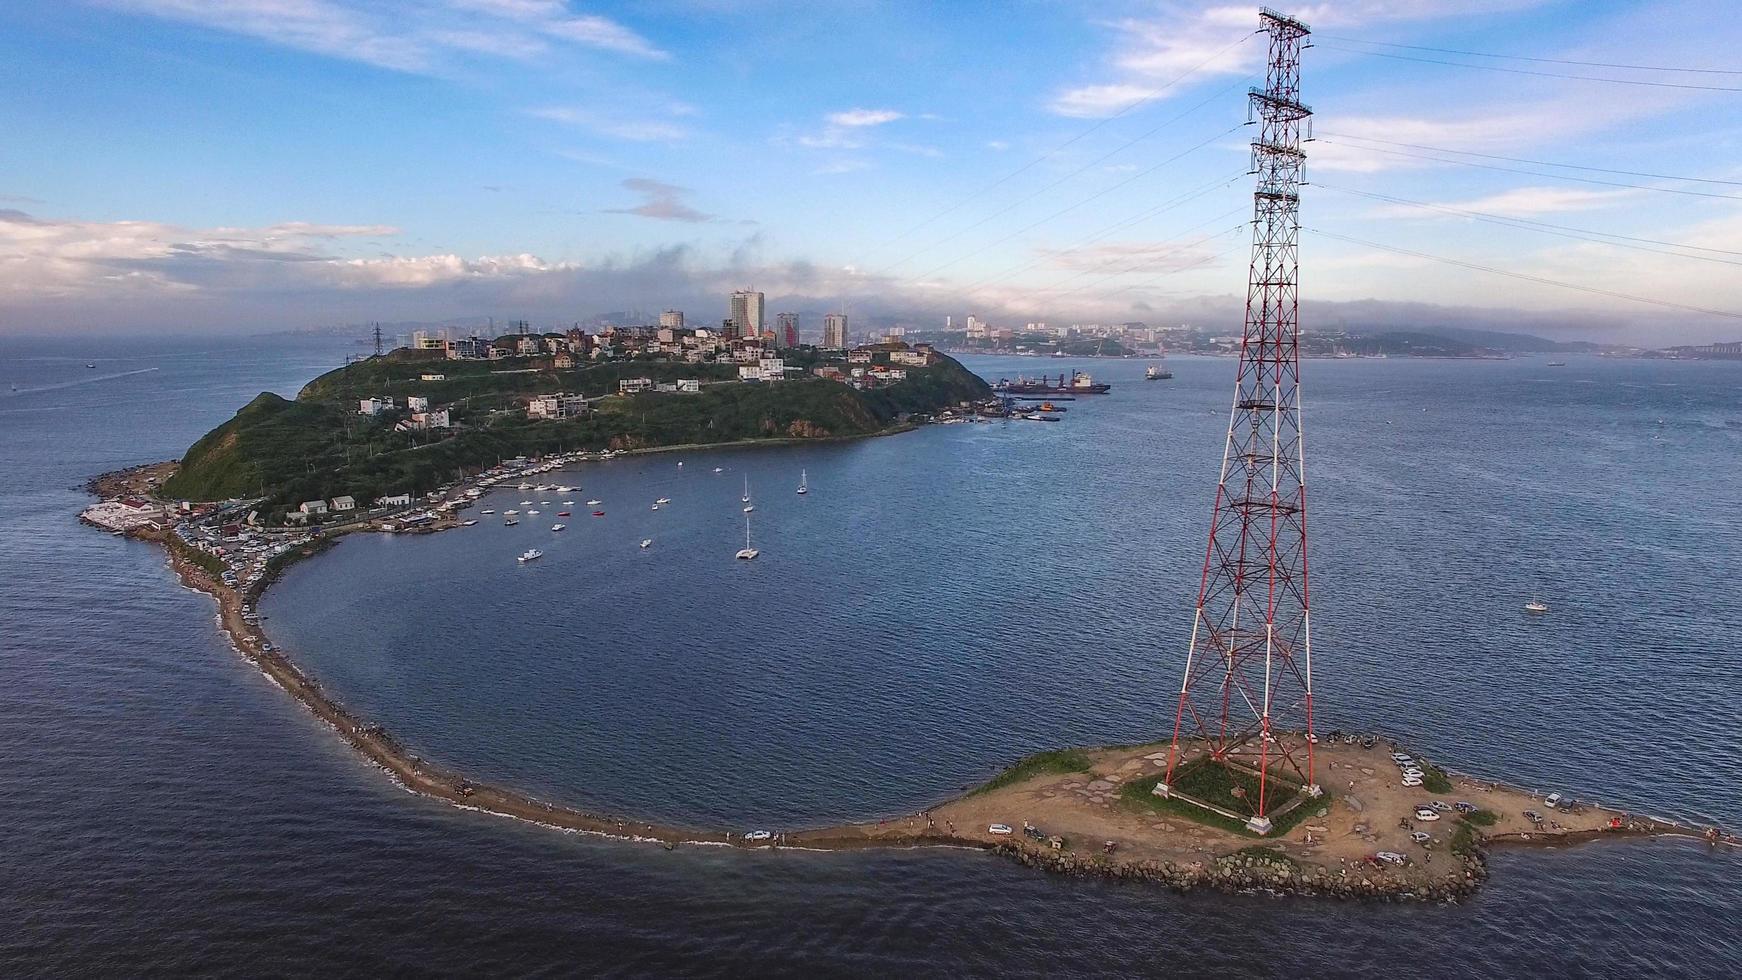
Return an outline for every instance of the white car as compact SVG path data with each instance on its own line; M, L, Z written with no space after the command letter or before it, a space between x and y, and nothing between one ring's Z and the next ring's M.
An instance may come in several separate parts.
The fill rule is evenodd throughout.
M1422 779L1418 776L1411 776L1405 775L1401 781L1402 786L1410 788L1417 788L1423 785Z
M771 832L764 830L759 830L746 833L743 837L744 842L762 842L771 840L773 836Z
M1411 756L1406 753L1397 752L1390 754L1390 758L1395 762L1401 764L1405 764L1413 761Z
M1418 820L1426 822L1436 821L1440 819L1440 813L1436 810L1429 806L1422 805L1414 807L1413 816Z
M1444 813L1453 811L1453 807L1443 801L1436 800L1430 802L1430 806L1437 811Z
M1544 804L1547 808L1554 809L1563 802L1563 795L1557 792L1551 794L1544 799Z
M993 823L988 828L988 832L994 835L1003 836L1007 836L1013 833L1012 829L1009 825L1001 823Z
M1404 865L1407 861L1406 856L1400 853L1391 851L1378 851L1372 856L1378 861L1394 865Z
M1410 834L1411 839L1416 843L1425 845L1431 841L1431 837L1428 833L1420 831L1415 831Z
M1411 777L1421 779L1425 777L1424 771L1418 768L1410 767L1402 770L1402 775L1406 777Z

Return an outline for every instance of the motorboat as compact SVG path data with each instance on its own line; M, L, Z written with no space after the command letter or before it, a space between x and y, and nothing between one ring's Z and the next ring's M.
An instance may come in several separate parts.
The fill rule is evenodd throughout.
M662 505L666 505L671 503L671 499L666 497L661 497L656 500L656 504Z
M747 476L746 474L743 494L741 498L742 502L749 503L750 499Z
M660 509L660 505L656 503L650 506L650 510L656 511Z
M551 530L554 532L559 532L566 529L567 525L559 522L552 525Z
M723 472L723 467L716 467L712 469L714 473L719 473Z
M483 515L493 515L496 513L494 509L484 509L479 512Z
M504 522L504 526L513 526L519 523L518 519L513 517L507 517Z
M807 474L805 470L801 468L801 480L796 490L796 494L803 495L808 493Z
M515 509L510 509L504 512L506 516L514 516L519 514L519 511ZM484 513L490 513L488 510Z
M602 500L597 499L593 499L586 502L588 506L598 506L602 504Z
M753 512L755 509L754 505L747 505L743 507L742 511L747 514Z
M1539 600L1532 600L1524 605L1524 610L1533 613L1545 613L1550 610L1547 605Z
M642 549L646 549L650 547L653 542L652 539L643 539L640 543L639 547Z
M543 552L535 548L529 549L521 554L518 559L519 562L524 563L530 562L542 557Z
M601 517L605 516L605 512L601 510L596 510L592 512L592 516L597 517Z
M559 511L556 516L561 517L567 517L571 516L571 511L565 510L563 511Z

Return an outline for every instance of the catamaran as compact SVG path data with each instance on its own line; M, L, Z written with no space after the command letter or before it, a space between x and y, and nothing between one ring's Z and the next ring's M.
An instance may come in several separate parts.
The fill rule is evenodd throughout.
M801 481L795 493L802 495L808 493L807 476L806 471L801 468Z
M759 550L751 547L750 532L750 519L746 515L745 522L746 535L745 542L745 547L736 553L735 558L742 560L752 560L758 557Z

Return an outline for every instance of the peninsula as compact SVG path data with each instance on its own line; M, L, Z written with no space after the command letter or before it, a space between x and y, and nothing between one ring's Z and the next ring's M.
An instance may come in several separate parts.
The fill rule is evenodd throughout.
M407 349L358 361L309 382L293 402L264 393L189 449L183 459L99 476L89 488L104 500L81 515L89 524L166 545L182 581L217 598L221 623L240 653L405 789L433 798L558 829L680 846L700 844L828 850L936 845L994 850L1049 870L1149 879L1176 888L1258 889L1347 897L1453 900L1473 892L1487 876L1483 850L1488 843L1551 843L1627 834L1677 834L1733 843L1735 838L1447 772L1376 734L1328 736L1318 747L1322 788L1275 811L1276 824L1258 833L1237 818L1247 790L1231 782L1189 777L1209 746L1187 742L1170 796L1166 744L1056 750L1024 758L976 789L914 813L840 826L791 830L676 827L587 812L485 782L419 756L379 725L352 712L267 638L255 608L259 598L289 563L313 556L354 532L428 533L452 527L493 486L519 486L602 458L682 446L865 436L997 410L986 383L931 347L893 342L844 351L790 350L751 363L648 354L576 364L563 336L507 338L486 358ZM1207 810L1177 797L1186 791L1208 804Z

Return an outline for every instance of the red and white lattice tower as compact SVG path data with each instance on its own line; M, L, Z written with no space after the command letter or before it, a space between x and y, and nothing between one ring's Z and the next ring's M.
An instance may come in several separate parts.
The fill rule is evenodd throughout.
M1298 208L1304 158L1302 138L1310 139L1310 109L1300 101L1300 58L1307 25L1266 8L1259 13L1269 46L1266 86L1251 91L1249 112L1260 127L1251 147L1256 186L1247 308L1233 405L1165 781L1156 792L1191 799L1185 788L1175 785L1176 771L1197 748L1208 758L1190 763L1226 766L1240 773L1239 813L1256 833L1269 833L1272 813L1302 796L1319 793L1314 775L1305 480L1298 351Z

